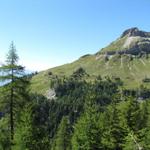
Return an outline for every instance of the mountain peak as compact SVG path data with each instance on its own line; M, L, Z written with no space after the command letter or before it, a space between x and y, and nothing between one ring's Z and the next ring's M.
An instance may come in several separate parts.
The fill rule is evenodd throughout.
M147 32L139 30L137 27L135 27L125 30L121 36L121 38L126 37L124 36L133 37L137 36L144 37L150 37L150 32Z
M100 53L106 53L112 55L117 54L115 53L124 54L130 54L137 55L143 53L150 53L150 32L146 32L138 29L137 27L133 27L133 28L128 29L124 31L120 37L121 38L119 38L111 43L100 51Z

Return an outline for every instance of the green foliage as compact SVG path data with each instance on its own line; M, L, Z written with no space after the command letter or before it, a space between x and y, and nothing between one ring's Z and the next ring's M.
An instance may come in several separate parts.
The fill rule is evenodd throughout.
M30 150L39 150L43 149L45 150L49 150L50 144L49 125L49 121L50 123L49 117L50 103L44 96L38 95L32 95L32 106L31 112L32 110L31 119L29 119L31 123L31 131L29 135L29 138L32 138L28 141L31 142L27 145Z
M149 143L150 139L150 102L148 101L146 101L146 102L142 104L141 111L141 126L142 126L139 133L139 136L141 144L142 145L144 149L150 149L150 141Z
M54 139L54 141L51 149L54 150L70 150L71 148L71 140L70 142L71 136L71 128L70 123L68 117L63 117L61 122L58 128L58 130Z
M133 139L131 134L128 134L125 138L125 142L123 146L123 150L137 150L138 148L135 143Z
M84 113L80 118L75 126L72 142L73 150L79 149L88 150L98 149L99 150L103 149L112 150L116 149L119 150L130 150L144 148L148 149L149 147L149 141L148 143L149 135L149 126L148 120L149 116L148 111L148 106L147 102L140 103L133 98L125 98L128 99L124 102L116 100L113 100L113 103L108 106L107 107L104 112L102 111L97 111L95 114L94 111L97 107L98 108L97 106L86 108ZM126 103L126 107L122 107L122 105L125 105ZM90 143L94 143L93 145ZM87 111L90 110L92 111ZM97 118L95 117L98 116Z
M20 115L20 119L18 123L17 129L16 130L14 139L15 143L15 146L12 148L15 150L29 150L33 149L33 144L34 142L32 136L33 131L32 122L32 106L33 108L32 103L31 105L30 103L26 105L22 111Z
M138 132L139 126L140 125L138 121L139 121L140 113L140 107L138 101L133 98L129 98L128 101L129 101L128 105L128 109L126 113L126 118L128 127L132 130L136 132L137 130Z
M0 119L0 150L10 150L10 134L9 123L8 119L9 121L8 117L2 117L4 118Z
M6 64L1 66L0 69L0 82L3 82L3 86L1 89L0 98L0 105L2 109L1 111L6 115L9 114L9 122L10 132L11 146L14 145L14 137L17 120L18 120L20 115L20 111L21 111L28 98L28 90L27 92L28 81L26 77L24 75L24 69L22 66L18 65L18 60L19 58L16 52L15 46L14 45L12 41L10 48L10 49L7 55Z
M17 125L14 142L15 142L15 144L13 148L15 150L39 150L43 149L45 150L49 150L50 146L49 129L49 120L48 116L49 108L49 102L42 96L38 96L32 95L32 101L28 104L25 105L23 110L21 111L20 118Z
M125 90L121 87L124 83L118 77L109 78L111 77L94 77L91 81L87 80L90 77L83 68L78 68L70 77L59 77L53 74L49 74L49 79L51 83L51 87L56 93L56 97L53 99L48 99L42 95L30 93L28 96L28 80L32 79L32 77L14 75L15 79L12 86L12 81L0 88L0 102L1 100L0 109L4 114L0 120L0 146L6 149L6 150L10 148L10 136L9 117L7 116L9 113L9 97L8 92L11 87L14 87L14 105L13 113L14 111L15 128L13 145L12 149L15 150L79 150L132 150L141 148L146 149L150 149L150 117L149 113L150 109L148 98L149 89L142 87L136 90Z
M76 79L80 79L84 77L84 76L88 76L88 75L85 70L81 67L79 68L74 72L73 73L71 76Z
M101 140L102 128L99 128L100 124L101 126L99 119L100 115L99 114L96 106L93 101L93 100L92 96L88 101L87 99L87 103L85 107L85 111L84 113L79 119L74 128L74 134L72 138L72 149L75 150L88 150L97 149L101 149Z
M150 72L149 66L150 56L148 59L144 57L141 58L133 57L133 60L131 60L131 56L125 55L118 56L120 55L118 55L110 56L108 61L105 61L105 56L103 55L92 55L87 57L78 59L78 60L72 63L53 68L42 72L39 72L38 75L33 76L32 80L30 81L32 82L31 87L33 91L37 93L44 94L49 88L49 86L51 82L52 79L53 81L53 76L58 76L60 78L64 76L68 77L74 73L79 67L84 68L84 69L88 75L81 76L83 77L85 81L91 82L99 75L101 75L103 79L105 76L114 77L118 77L122 80L124 84L124 88L129 89L135 89L139 87L139 84L142 84L147 87L150 88L150 83L148 82L142 82L145 77L149 78ZM48 76L48 72L53 72L52 76Z
M111 149L109 150L117 149L121 149L124 142L124 138L126 137L128 130L127 132L127 127L125 123L125 118L124 120L122 113L121 115L121 111L117 108L117 104L113 103L113 104L109 106L107 111L104 113L105 115L104 114L105 118L104 116L105 129L103 133L104 133L103 135L102 142L106 150L107 149Z

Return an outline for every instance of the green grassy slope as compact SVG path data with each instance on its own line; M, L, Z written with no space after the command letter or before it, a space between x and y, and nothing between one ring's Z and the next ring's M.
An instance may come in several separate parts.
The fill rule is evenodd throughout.
M115 41L111 43L106 47L101 50L100 53L102 51L103 52L114 51L118 51L123 50L123 45L127 39L127 36L126 36L122 38L119 38Z
M109 56L109 60L106 59L104 55L92 55L85 57L81 58L73 63L67 64L41 72L37 75L33 77L32 81L32 85L31 87L33 91L43 94L49 89L50 85L50 79L51 79L47 73L51 72L55 75L62 76L67 76L71 75L74 71L80 67L84 68L86 71L91 77L91 79L97 75L101 75L102 77L106 76L115 77L119 77L123 80L125 84L123 85L127 88L135 88L142 84L146 86L150 87L150 83L143 83L142 81L145 77L150 78L150 56L149 58L143 57L139 58L135 57L136 58L130 58L133 56L125 55L114 55L110 57Z
M54 75L56 75L60 77L63 76L68 76L70 75L76 70L80 67L84 68L85 70L90 76L91 77L86 80L92 80L95 76L100 75L104 78L104 76L117 77L121 78L124 82L124 86L127 88L136 88L142 84L146 86L150 87L150 82L144 83L146 82L141 82L146 78L150 79L150 54L147 58L147 56L142 56L142 57L124 54L120 55L114 53L116 51L116 52L122 50L132 50L133 46L137 48L138 44L141 44L141 46L144 46L144 50L145 52L145 48L150 52L149 46L150 48L150 37L149 32L140 31L136 28L132 28L130 29L125 31L123 35L115 41L94 55L86 55L82 57L73 63L67 64L57 67L41 72L37 75L33 77L31 87L32 91L37 92L41 94L45 94L48 89L50 88L50 84L51 78L49 75L50 71ZM105 52L113 52L113 56L109 54L106 58ZM145 42L146 44L146 48L145 46ZM136 49L139 50L141 49Z

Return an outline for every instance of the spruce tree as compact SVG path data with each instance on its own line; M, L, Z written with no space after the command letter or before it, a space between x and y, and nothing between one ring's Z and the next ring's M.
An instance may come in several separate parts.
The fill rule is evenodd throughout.
M61 122L58 128L58 130L56 136L54 140L54 142L52 146L52 150L70 150L71 148L70 149L71 145L70 141L71 135L71 128L68 117L66 116L64 117L63 117Z
M125 123L125 121L122 115L120 110L117 108L117 104L114 103L110 105L107 109L104 116L105 116L104 123L105 129L103 133L102 144L103 142L103 148L106 149L115 150L113 149L120 150L122 149L122 146L124 142L124 140L128 132L127 127Z
M124 149L129 149L129 150L134 148L135 147L137 148L135 149L142 150L143 146L140 143L139 131L141 130L141 119L142 121L141 117L140 104L137 100L132 97L129 97L127 100L128 108L127 106L126 114L125 116L128 128L128 135L125 140Z
M103 127L101 120L100 112L99 114L97 108L94 101L96 101L95 100L93 96L89 96L89 98L86 103L85 110L84 114L80 117L76 124L74 128L74 133L72 139L72 149L75 150L101 150L103 149L101 143L101 139Z
M27 103L29 104L26 104L21 112L20 117L19 123L17 125L16 131L14 135L15 147L14 145L13 150L34 150L34 144L35 142L33 136L34 132L33 134L33 118L32 114L33 108L33 104L31 103Z

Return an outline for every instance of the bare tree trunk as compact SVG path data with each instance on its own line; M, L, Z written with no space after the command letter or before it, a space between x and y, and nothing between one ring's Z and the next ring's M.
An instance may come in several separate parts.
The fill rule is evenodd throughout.
M15 139L14 138L14 126L13 113L13 87L11 90L10 106L10 120L11 134L11 140Z
M11 134L10 132L11 136L10 134L11 138L11 147L13 145L14 135L14 121L13 108L14 106L13 105L14 101L13 103L14 97L14 84L13 86L14 82L14 72L12 68L11 73L11 81L12 79L11 85L11 89L10 102L10 128L11 132L10 130Z

